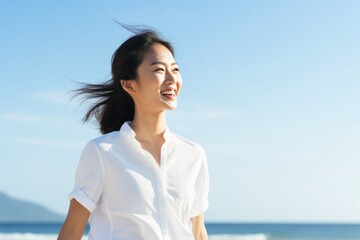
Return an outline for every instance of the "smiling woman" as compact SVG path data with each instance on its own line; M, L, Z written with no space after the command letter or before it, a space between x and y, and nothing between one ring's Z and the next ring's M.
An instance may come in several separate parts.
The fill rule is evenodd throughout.
M175 109L177 105L177 96L180 90L182 82L181 76L179 72L179 69L176 64L172 53L163 45L159 43L154 43L147 52L137 70L137 77L136 81L132 80L121 80L121 84L123 88L132 98L137 104L135 109L140 115L144 112L148 112L147 108L151 109L156 112L161 111Z
M138 74L140 69L138 67L148 67L150 72L160 72L160 68L165 74L164 64L160 67L160 62L155 61L155 58L151 63L153 70L148 66L141 64L143 60L148 54L155 55L152 57L157 57L153 50L153 45L158 44L166 49L173 60L174 50L170 43L163 40L153 31L145 29L139 30L132 30L136 35L130 38L121 45L115 52L112 57L112 74L113 78L102 84L85 84L85 86L77 90L77 95L85 95L89 99L93 98L98 99L97 103L91 107L85 116L83 121L88 121L93 115L97 119L100 125L100 131L104 134L115 130L119 130L123 123L133 120L135 111L134 100L130 95L128 90L130 86L126 87L122 86L125 82L133 81L140 84L147 84L143 82L140 83Z
M90 215L90 225L89 240L114 239L120 240L125 239L178 240L207 239L203 213L208 207L209 180L206 155L201 146L171 133L166 123L165 111L176 109L178 95L183 84L179 68L174 58L174 52L170 43L161 39L153 30L134 30L135 35L131 37L118 48L112 57L112 80L102 84L87 84L77 90L77 95L85 95L86 99L94 98L98 100L89 110L83 120L88 121L94 115L98 121L101 131L104 135L90 141L84 148L77 170L74 189L69 196L71 200L68 215L60 233L58 239L81 239Z

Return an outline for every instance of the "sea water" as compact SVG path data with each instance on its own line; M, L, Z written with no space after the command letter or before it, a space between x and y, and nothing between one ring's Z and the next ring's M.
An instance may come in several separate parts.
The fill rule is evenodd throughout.
M259 223L255 224L233 223L229 224L223 223L207 223L206 226L209 236L209 240L360 240L360 224L261 224ZM12 224L0 224L0 240L55 240L62 224L53 223L41 224ZM86 236L82 239L86 240Z

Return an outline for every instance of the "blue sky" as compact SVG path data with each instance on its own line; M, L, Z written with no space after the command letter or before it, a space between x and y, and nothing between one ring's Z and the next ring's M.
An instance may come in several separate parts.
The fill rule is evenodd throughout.
M210 207L206 214L207 221L277 221L290 222L299 221L360 222L360 150L360 14L360 2L348 0L277 1L163 1L79 1L0 1L0 72L1 90L0 113L0 190L19 198L39 202L54 210L65 214L68 206L67 195L72 189L75 169L84 143L99 135L95 124L83 125L80 120L87 106L79 106L79 101L71 101L67 92L77 87L72 81L89 82L101 82L110 78L110 61L112 53L131 34L113 22L112 18L127 24L145 24L159 30L165 38L173 42L184 82L178 109L168 113L168 124L173 131L201 144L207 152L211 177Z

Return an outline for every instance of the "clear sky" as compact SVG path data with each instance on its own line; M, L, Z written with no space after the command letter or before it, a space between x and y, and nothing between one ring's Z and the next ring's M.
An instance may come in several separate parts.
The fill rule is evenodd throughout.
M110 78L110 61L112 53L131 34L114 23L113 18L127 24L145 24L155 28L174 44L184 83L177 110L168 113L168 125L172 131L201 144L207 152L211 177L210 207L206 214L207 221L305 221L360 222L360 0L234 1L82 1L18 1L0 0L0 79L1 83L0 120L0 190L14 197L38 202L65 215L68 206L67 195L72 189L75 169L84 143L99 135L95 124L82 124L80 120L86 108L78 105L79 101L71 101L68 91L77 87L72 81L89 82L101 82Z

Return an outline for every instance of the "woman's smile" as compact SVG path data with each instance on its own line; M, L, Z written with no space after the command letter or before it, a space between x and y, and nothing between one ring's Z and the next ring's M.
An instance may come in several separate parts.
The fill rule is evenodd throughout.
M169 89L163 90L159 93L165 98L171 100L176 100L177 97L176 93L177 93L176 89L170 88Z

